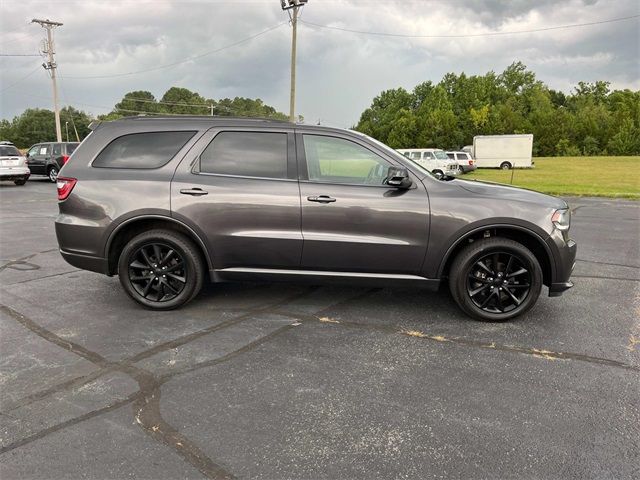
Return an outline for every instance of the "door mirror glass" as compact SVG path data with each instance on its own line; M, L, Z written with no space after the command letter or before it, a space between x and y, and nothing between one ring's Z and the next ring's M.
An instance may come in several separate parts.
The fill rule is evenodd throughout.
M393 187L406 189L411 187L412 183L411 179L410 179L408 170L405 168L391 166L388 170L386 181L386 184Z

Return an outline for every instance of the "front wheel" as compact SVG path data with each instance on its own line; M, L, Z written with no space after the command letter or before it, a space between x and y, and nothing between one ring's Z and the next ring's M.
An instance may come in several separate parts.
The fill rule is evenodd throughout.
M442 171L438 170L433 170L432 172L434 176L438 179L442 179L444 177L444 173Z
M507 162L503 162L500 166L500 168L504 170L508 170L512 168L512 167L511 163Z
M132 299L145 307L157 310L169 310L182 306L196 296L202 287L204 276L204 264L198 249L187 237L179 233L167 230L150 230L136 236L126 244L121 253L118 264L118 272L121 284Z
M14 183L14 184L18 186L22 186L26 184L27 181L26 178L22 178L24 179L15 180Z
M534 306L539 296L543 282L542 270L538 261L531 251L518 242L504 238L494 237L473 242L464 248L455 259L450 269L449 286L454 299L465 313L478 320L494 322L509 320L524 313Z

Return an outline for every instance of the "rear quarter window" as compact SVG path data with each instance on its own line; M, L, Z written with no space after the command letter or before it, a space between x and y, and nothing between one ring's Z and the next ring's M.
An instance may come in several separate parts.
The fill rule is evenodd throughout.
M119 137L110 142L98 155L92 163L92 167L103 168L142 169L150 169L162 167L170 161L195 134L195 131L165 131L163 132L150 132L130 134Z
M79 145L78 143L75 143L71 144L67 144L66 149L66 151L67 155L71 155Z

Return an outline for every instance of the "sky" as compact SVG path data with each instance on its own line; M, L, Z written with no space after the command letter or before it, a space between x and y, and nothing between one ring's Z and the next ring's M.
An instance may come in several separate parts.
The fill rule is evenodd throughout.
M425 80L438 81L448 72L474 74L502 71L514 61L521 61L551 88L570 92L578 81L608 80L613 88L640 90L640 0L350 0L310 0L302 10L298 28L297 111L307 122L346 127L354 125L376 95L385 89L403 87L409 90ZM106 113L129 91L148 90L159 99L170 86L184 87L214 99L239 96L259 99L285 113L289 111L291 29L288 15L281 10L279 0L81 0L0 0L0 118L10 119L28 108L52 108L51 82L39 56L5 56L38 54L46 31L30 21L34 18L48 18L65 24L54 31L61 102L95 115ZM530 33L483 36L477 34L513 32L604 21L633 15L637 18L603 24ZM377 35L347 32L338 28L396 35ZM436 38L448 35L464 36L459 38ZM423 36L412 38L397 35Z

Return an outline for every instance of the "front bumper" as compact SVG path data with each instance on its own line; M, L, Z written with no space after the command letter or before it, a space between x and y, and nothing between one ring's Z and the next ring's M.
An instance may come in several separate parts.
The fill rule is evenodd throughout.
M573 282L569 281L575 266L575 262L577 251L577 246L576 242L570 239L565 239L562 233L556 231L550 238L554 248L552 249L555 259L555 274L553 279L549 286L549 297L555 297L560 296L567 290L573 287Z

